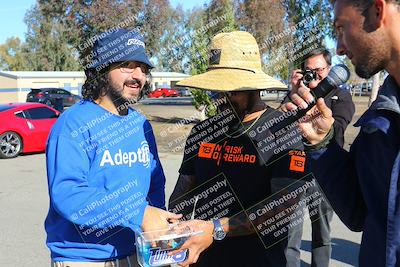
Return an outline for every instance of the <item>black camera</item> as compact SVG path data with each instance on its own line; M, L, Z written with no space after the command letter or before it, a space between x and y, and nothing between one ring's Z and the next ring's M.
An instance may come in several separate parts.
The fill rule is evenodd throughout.
M310 81L317 80L317 75L316 71L307 69L308 70L306 70L302 72L303 76L303 78L302 80L304 84L308 87L308 85L312 82Z

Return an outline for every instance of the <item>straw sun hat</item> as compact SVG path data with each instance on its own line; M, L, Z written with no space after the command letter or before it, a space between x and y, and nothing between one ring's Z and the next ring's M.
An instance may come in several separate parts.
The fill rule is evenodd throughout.
M212 40L210 49L208 70L204 74L195 75L180 81L176 85L215 91L238 91L262 89L287 89L286 85L266 74L262 71L260 54L258 45L255 39L250 33L242 31L233 31L233 32L217 34Z

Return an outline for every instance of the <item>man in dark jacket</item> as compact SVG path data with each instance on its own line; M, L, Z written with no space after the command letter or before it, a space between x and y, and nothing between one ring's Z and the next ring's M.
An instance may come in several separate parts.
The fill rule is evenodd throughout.
M326 201L322 201L316 208L314 213L310 211L310 216L312 227L312 267L328 267L331 253L330 223L333 216L333 212L331 206ZM318 48L306 55L300 69L294 70L292 74L291 84L292 90L296 90L307 80L308 87L312 90L316 88L321 81L327 77L331 67L331 55L329 51L323 48ZM348 91L337 88L325 97L326 104L332 111L334 119L334 137L339 146L343 147L344 143L344 133L354 114L355 108L351 95ZM300 252L302 233L302 224L299 228L293 229L288 241L289 267L300 267ZM308 188L305 198L319 191L318 185ZM314 78L308 80L304 77L306 72L312 75L307 75ZM284 99L283 103L291 101L289 96ZM295 258L295 262L290 262ZM282 109L285 109L283 104Z
M351 121L355 111L355 107L351 95L348 91L336 88L324 98L326 104L332 111L334 119L335 119L334 126L335 139L339 145L343 147L344 143L344 132L348 125ZM327 77L331 69L331 55L329 51L323 48L319 48L312 51L304 57L304 61L301 66L302 70L294 70L292 76L291 84L293 89L297 90L304 77L303 73L306 71L314 72L315 78L309 82L308 87L312 90L316 88L321 81Z
M337 35L337 52L341 55L347 55L355 66L356 73L361 77L368 78L382 70L385 69L389 74L379 92L377 99L356 123L361 129L349 152L342 149L333 139L333 122L332 112L326 105L323 99L318 99L317 106L322 115L317 120L303 122L300 126L308 141L311 148L308 153L309 161L318 180L334 209L341 219L351 230L363 232L359 258L359 266L400 266L400 207L399 180L400 164L399 141L400 117L399 93L400 75L400 42L398 38L400 29L400 10L399 1L388 1L384 0L362 1L335 0L335 27ZM292 93L291 98L293 102L285 105L289 109L306 106L314 100L307 87L302 86Z

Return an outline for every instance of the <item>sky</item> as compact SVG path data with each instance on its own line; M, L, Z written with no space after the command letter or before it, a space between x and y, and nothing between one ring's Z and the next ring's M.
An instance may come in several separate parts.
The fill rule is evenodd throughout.
M6 0L0 0L0 44L4 43L7 38L14 36L16 36L23 40L24 38L24 34L27 29L26 25L23 20L26 12L35 2L34 0L16 0L12 1Z
M22 40L24 40L27 27L23 20L25 15L26 11L36 3L36 0L0 0L0 44L4 43L7 38L14 36L18 37ZM209 3L209 0L170 0L171 4L175 7L180 3L184 9L190 9L196 6L201 6L205 3Z
M35 4L37 0L0 0L0 44L4 43L7 38L14 36L18 37L22 40L26 39L25 38L25 34L27 30L27 26L24 22L24 17L27 10ZM184 9L191 9L196 6L201 6L210 1L211 0L169 0L174 8L180 3ZM327 40L327 44L328 48L333 48L336 44L331 40ZM335 57L333 61L335 63L337 63L337 58Z

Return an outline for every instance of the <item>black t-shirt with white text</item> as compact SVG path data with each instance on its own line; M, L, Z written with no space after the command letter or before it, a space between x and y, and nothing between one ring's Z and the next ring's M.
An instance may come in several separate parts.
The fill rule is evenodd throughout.
M281 112L268 107L261 115L254 120L238 124L237 116L232 110L228 109L194 126L186 142L184 157L179 172L184 175L193 175L195 179L195 191L186 193L185 200L179 199L182 206L190 207L194 195L198 195L203 199L198 200L195 218L206 220L215 218L240 216L245 218L251 213L252 208L264 202L281 188L275 189L274 182L280 180L301 181L309 179L303 150L302 137L296 125L290 125L274 134L269 131L270 126L278 121L284 119ZM221 242L216 242L200 256L199 262L195 266L285 266L286 262L284 252L286 240L269 247L255 233L250 235L227 237Z

